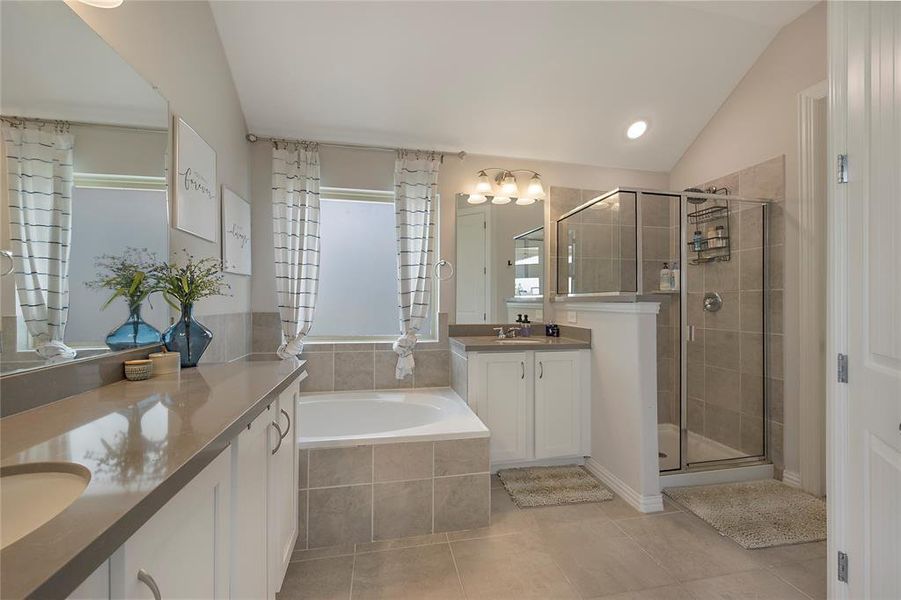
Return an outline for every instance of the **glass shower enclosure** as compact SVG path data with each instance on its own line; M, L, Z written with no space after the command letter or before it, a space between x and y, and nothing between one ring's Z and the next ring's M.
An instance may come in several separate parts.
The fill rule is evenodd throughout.
M660 302L657 324L657 404L660 471L670 472L762 462L766 457L767 381L766 377L767 287L767 201L720 193L673 192L620 188L598 196L557 219L556 295L580 299Z

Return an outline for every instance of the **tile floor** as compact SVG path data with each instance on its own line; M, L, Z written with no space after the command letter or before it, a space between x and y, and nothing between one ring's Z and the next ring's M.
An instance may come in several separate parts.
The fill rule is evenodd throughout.
M747 551L673 503L665 502L665 513L641 515L619 498L602 503L517 510L496 478L492 478L492 525L485 529L295 552L278 600L336 599L538 599L547 600L608 598L617 600L786 599L818 599L826 597L826 542Z

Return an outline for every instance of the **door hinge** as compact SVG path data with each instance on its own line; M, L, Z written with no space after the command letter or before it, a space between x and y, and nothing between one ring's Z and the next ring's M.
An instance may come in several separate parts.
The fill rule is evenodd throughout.
M840 582L848 583L848 555L841 551L838 552L837 571L837 577Z
M837 157L837 182L841 184L848 183L848 156L845 154L839 154Z
M848 355L839 353L837 356L837 381L840 383L848 383Z

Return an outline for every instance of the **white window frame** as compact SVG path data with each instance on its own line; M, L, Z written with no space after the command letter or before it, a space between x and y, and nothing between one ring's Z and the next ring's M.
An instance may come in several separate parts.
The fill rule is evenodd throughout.
M320 190L320 200L351 202L375 202L394 203L395 195L393 191L330 187L322 186ZM376 336L324 336L308 335L305 339L306 343L315 344L388 343L393 343L400 335L399 329L396 335ZM439 340L438 323L438 315L440 292L440 282L434 275L434 259L431 301L429 315L430 332L428 336L420 338L419 342L434 342ZM433 209L433 258L438 255L438 251L440 247L440 194L436 199Z

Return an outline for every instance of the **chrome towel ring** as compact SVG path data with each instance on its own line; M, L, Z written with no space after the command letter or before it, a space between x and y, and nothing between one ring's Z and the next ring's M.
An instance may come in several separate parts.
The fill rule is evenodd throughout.
M453 278L455 274L455 270L452 263L445 259L441 259L435 263L435 267L434 272L436 278L440 281L447 281ZM441 274L441 267L448 267L450 271L449 275L444 278Z
M0 272L0 276L4 276L10 274L15 269L15 265L12 252L8 250L0 250L0 255L6 258L9 262L9 267Z

